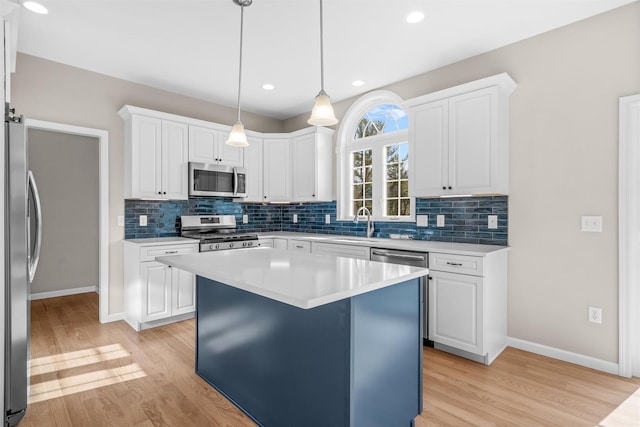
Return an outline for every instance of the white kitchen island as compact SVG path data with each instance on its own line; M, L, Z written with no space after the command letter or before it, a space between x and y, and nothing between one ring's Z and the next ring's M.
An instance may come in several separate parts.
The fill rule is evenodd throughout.
M260 248L160 257L156 261L197 274L197 293L196 372L261 426L410 426L422 409L422 350L421 319L422 291L419 278L428 274L427 269L347 258L296 253Z

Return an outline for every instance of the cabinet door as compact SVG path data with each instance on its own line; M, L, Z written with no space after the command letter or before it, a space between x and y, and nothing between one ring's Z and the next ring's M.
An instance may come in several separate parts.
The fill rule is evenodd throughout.
M263 201L286 202L290 201L290 147L289 140L285 138L280 138L276 139L263 139L263 179L264 192Z
M220 163L228 166L237 167L244 167L244 155L246 148L237 147L228 145L225 141L228 139L228 132L219 132L217 148L217 158Z
M291 165L292 175L292 201L312 201L316 200L317 182L317 167L316 133L294 137L291 142L292 161Z
M450 194L487 194L497 192L499 165L498 100L499 92L497 87L491 87L450 98L449 127L449 184L452 188Z
M142 297L142 311L141 321L144 322L162 319L171 316L171 272L168 266L154 261L141 263Z
M431 270L429 276L428 284L429 300L429 338L435 342L480 355L484 355L483 308L483 278L481 277L441 272Z
M184 124L170 121L162 121L162 161L163 167L162 172L162 197L172 199L188 199L188 126Z
M252 137L248 137L249 147L245 147L245 167L247 172L246 183L246 188L247 196L245 201L250 202L259 202L263 201L263 166L262 143L262 139Z
M410 193L412 197L431 196L443 195L448 193L448 132L448 100L444 99L415 107L410 112L410 131L409 135L410 165L409 171L410 177Z
M131 123L132 128L131 131L131 197L140 198L158 198L162 197L162 146L161 142L162 128L162 120L138 115L132 116Z
M218 158L216 151L216 146L218 142L218 131L213 129L190 125L189 128L189 155L188 157L190 162L209 163L217 163Z
M171 272L172 290L172 315L178 315L188 313L195 311L195 277L193 274L177 268L170 268Z

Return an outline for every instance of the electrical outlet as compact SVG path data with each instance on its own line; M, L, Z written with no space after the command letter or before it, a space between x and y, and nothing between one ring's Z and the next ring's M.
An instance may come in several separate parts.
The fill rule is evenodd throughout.
M603 232L602 223L602 216L581 216L581 230L585 232Z
M242 222L243 224L247 224L249 221L248 216L247 214L243 214L242 217Z
M445 215L437 215L437 227L444 227L445 225Z
M498 227L498 216L496 215L488 215L488 229L497 229Z
M330 214L326 214L325 217L325 224L329 224L331 223Z
M292 220L295 225L298 221L298 215L294 213L293 215L293 219Z
M417 224L415 224L419 227L427 227L428 225L428 215L416 215Z
M588 314L589 322L595 323L598 324L602 324L602 309L598 307L589 306L588 309Z
M142 226L147 226L147 215L140 215L139 218L139 225Z
M117 225L120 226L124 226L124 216L122 215L118 215L117 218Z

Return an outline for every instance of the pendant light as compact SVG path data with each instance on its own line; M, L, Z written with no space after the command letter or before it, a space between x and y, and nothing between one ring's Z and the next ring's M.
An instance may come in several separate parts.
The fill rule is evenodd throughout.
M226 140L226 144L237 147L245 147L249 146L243 124L241 121L241 110L240 106L241 92L242 64L243 36L243 23L244 7L252 5L252 0L231 0L237 5L241 7L240 35L239 68L238 89L237 106L238 116L237 121L233 126L230 132L228 139Z
M320 52L321 74L321 89L317 96L316 96L314 105L312 109L311 116L308 121L309 124L317 126L327 126L336 124L338 120L335 116L329 97L324 90L324 73L323 50L323 0L320 0Z

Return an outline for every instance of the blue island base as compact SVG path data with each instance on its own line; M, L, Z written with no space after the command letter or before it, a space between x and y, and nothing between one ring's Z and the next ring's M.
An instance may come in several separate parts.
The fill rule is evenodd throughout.
M259 425L267 427L366 427L390 427L413 426L413 419L422 411L422 388L421 287L418 278L311 309L301 309L198 276L197 281L197 313L196 372Z

